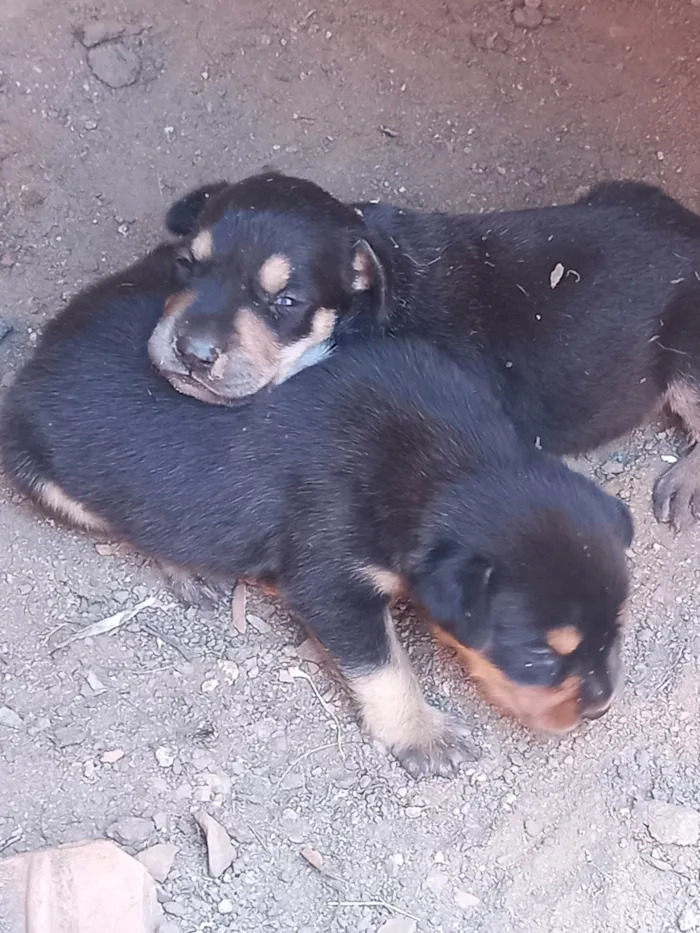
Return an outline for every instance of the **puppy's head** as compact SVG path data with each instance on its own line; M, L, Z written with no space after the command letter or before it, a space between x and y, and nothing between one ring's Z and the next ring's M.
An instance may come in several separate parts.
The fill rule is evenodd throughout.
M191 193L171 207L167 219L170 231L187 236L179 248L174 272L175 286L148 346L152 362L178 390L209 402L227 404L243 399L266 387L280 383L299 370L323 358L331 349L334 330L359 295L370 303L377 318L383 315L387 300L387 285L383 266L368 240L362 216L311 182L268 171L234 184L213 185Z
M526 510L518 509L517 522L509 523L502 515L498 517L499 531L485 535L478 551L462 546L457 535L442 534L427 551L415 583L415 593L433 619L437 639L452 647L490 703L532 730L554 733L568 732L583 719L597 719L609 709L621 677L620 640L628 592L628 576L625 551L632 541L632 522L626 507L578 476L572 476L573 495L549 496Z

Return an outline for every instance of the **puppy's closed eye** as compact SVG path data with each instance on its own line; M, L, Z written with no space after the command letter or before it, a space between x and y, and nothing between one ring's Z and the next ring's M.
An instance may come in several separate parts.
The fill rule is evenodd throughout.
M177 280L182 284L186 284L189 280L195 267L195 259L189 251L184 251L175 256L175 273Z

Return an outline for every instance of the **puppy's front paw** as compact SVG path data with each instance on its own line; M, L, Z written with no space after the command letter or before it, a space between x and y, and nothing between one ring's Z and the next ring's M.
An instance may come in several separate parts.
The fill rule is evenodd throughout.
M471 736L471 731L467 725L456 717L450 716L431 710L435 715L435 722L424 737L417 736L416 741L408 746L396 745L392 748L392 752L404 768L414 779L418 779L432 776L453 777L466 765L478 761L482 755Z
M655 517L659 522L670 523L675 532L684 531L700 513L700 478L695 457L691 454L674 465L657 480L653 493L653 505Z

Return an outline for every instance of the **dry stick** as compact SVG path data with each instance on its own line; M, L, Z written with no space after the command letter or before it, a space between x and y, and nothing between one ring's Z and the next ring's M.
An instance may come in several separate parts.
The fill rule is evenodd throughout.
M381 907L415 921L418 924L419 918L405 910L382 900L372 900L370 901L345 901L329 902L329 906L336 907Z
M335 742L316 747L308 750L294 761L284 772L275 785L274 790L277 790L287 775L299 764L315 753L337 747Z
M342 743L341 729L339 720L330 706L322 697L311 677L305 672L298 667L291 667L288 673L294 678L301 678L307 681L310 685L314 693L325 712L333 722L336 730L337 743L340 756L344 759L345 755Z
M18 826L12 833L3 840L0 840L0 852L1 852L13 845L21 839L23 835L23 830Z
M158 604L155 597L148 597L130 609L120 611L113 615L85 627L67 638L58 644L52 649L51 654L55 652L77 640L108 633L118 628L133 618L144 609Z

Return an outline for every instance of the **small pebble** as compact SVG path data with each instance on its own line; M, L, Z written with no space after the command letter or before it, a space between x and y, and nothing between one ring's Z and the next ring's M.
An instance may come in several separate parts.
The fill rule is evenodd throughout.
M535 29L541 25L544 17L542 13L539 9L528 6L518 7L513 11L512 16L513 22L518 26L525 29Z
M17 730L21 729L23 726L23 719L13 710L6 706L0 706L0 725Z
M233 912L234 906L231 900L224 899L219 902L218 908L219 914L229 914Z
M224 827L203 810L194 816L204 833L207 847L209 871L212 877L219 877L233 862L236 856L236 852Z
M112 824L107 830L107 835L111 838L124 845L134 845L145 842L151 835L154 829L152 821L149 819L138 817L127 817Z
M465 910L478 906L481 902L479 898L468 892L461 890L456 890L454 894L454 899L457 906Z
M684 933L700 928L700 914L697 909L692 906L687 906L680 915L677 922L678 928Z
M53 739L56 745L60 748L64 748L81 744L86 738L86 732L78 726L74 725L58 727L54 730Z
M165 881L171 869L175 857L178 851L178 847L169 843L159 843L139 852L136 858L146 869L156 882L161 883Z
M378 929L377 933L416 933L417 927L416 922L412 919L400 916L395 916L386 921Z
M155 757L159 766L164 768L171 767L175 760L175 754L171 749L165 746L159 746L155 752Z

